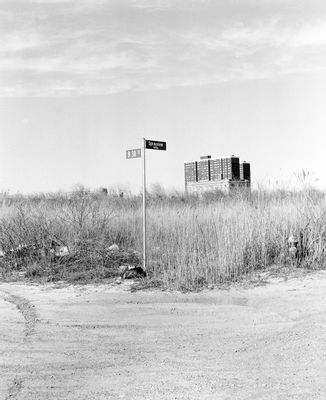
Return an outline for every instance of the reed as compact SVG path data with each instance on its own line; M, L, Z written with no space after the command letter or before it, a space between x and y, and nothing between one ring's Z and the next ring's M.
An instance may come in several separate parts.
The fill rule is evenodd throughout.
M218 194L202 198L188 197L179 194L149 193L148 222L149 239L148 244L149 275L151 279L163 282L167 287L194 288L236 280L255 271L277 265L316 269L325 268L326 254L326 203L324 194L310 189L299 191L254 191L249 195L241 192L233 196ZM0 207L0 247L6 254L22 245L31 246L38 250L18 264L16 260L7 261L3 256L0 268L4 277L14 270L34 271L26 274L35 277L39 276L73 280L82 277L87 280L100 279L116 275L119 262L128 261L128 254L139 254L138 262L141 258L141 196L123 198L113 195L107 197L85 196L44 195L31 197L7 198ZM87 249L87 257L79 258L70 271L64 260L55 265L57 274L53 273L53 264L46 256L48 248L53 241L69 248L75 254L77 247ZM289 257L287 238L295 234L300 240L300 250L296 259ZM122 259L111 259L105 256L107 247L117 243L126 258Z

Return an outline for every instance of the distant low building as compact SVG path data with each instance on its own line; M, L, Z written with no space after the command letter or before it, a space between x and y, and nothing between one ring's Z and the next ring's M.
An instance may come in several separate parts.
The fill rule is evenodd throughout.
M200 194L204 192L218 190L228 193L235 190L246 189L250 189L251 181L250 163L246 162L240 163L240 158L233 155L231 157L225 158L216 158L212 159L211 156L202 156L199 160L189 161L184 163L185 181L185 191L190 194L196 193Z

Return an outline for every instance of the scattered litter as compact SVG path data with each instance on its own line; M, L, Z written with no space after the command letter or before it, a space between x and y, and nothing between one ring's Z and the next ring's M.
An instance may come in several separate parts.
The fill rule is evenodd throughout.
M290 237L289 235L288 241L288 245L291 247L297 247L298 243L299 243L298 239L295 235L291 235Z
M69 250L67 246L61 246L58 248L57 249L55 253L55 256L60 257L68 256L69 254Z
M291 257L292 258L296 258L298 249L294 246L291 246L289 249L289 253Z
M119 269L121 272L121 278L124 279L132 279L137 278L146 277L146 271L140 266L127 265L125 266L120 266Z
M17 247L13 248L11 248L9 252L11 256L13 256L19 258L23 258L28 256L34 252L35 252L36 248L35 245L19 244ZM4 256L7 256L6 252L5 254L4 252Z
M114 252L112 251L116 252L114 251L119 251L119 246L116 244L111 244L113 245L109 246L108 250Z
M290 235L288 239L289 253L289 254L291 258L295 258L297 257L298 249L298 242L299 244L298 238L294 235Z

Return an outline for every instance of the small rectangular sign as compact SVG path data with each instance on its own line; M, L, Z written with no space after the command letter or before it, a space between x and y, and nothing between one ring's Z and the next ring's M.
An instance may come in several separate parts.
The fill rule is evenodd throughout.
M166 142L159 141L147 140L146 141L146 149L160 150L164 150L165 151L167 149Z
M126 158L128 159L137 158L141 158L141 149L139 148L140 149L136 149L128 150L126 152Z

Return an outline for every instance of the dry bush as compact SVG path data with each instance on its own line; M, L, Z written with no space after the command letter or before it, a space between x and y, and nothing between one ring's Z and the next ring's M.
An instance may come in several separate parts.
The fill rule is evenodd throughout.
M156 192L149 195L148 220L148 271L152 281L161 282L166 286L192 290L205 285L231 281L273 265L288 265L313 269L325 268L326 240L326 207L324 194L307 189L299 192L289 191L253 191L250 195L240 192L230 197L216 193L199 198L195 196L186 197L178 194L169 195L155 187ZM103 279L117 274L119 264L139 262L139 254L142 248L141 225L141 196L122 198L114 195L106 197L87 196L77 193L75 197L59 196L46 196L39 198L17 198L3 204L0 210L0 247L7 254L23 245L28 246L30 250L24 254L14 253L8 262L1 261L3 275L13 270L25 269L30 277L45 276L49 279L84 280ZM49 251L52 241L69 248L71 256L54 262ZM287 238L292 234L299 238L297 259L289 258ZM114 257L108 252L108 246L117 243L122 250Z
M27 277L45 277L49 280L91 280L117 276L119 274L118 267L122 264L139 264L139 255L131 249L134 244L132 231L129 227L118 222L119 214L118 209L114 214L106 200L84 196L75 196L71 198L45 199L41 200L21 199L12 205L1 210L0 234L0 248L6 255L0 259L0 271L4 277L11 272L20 272L25 271ZM59 256L55 254L61 247L68 248L69 255ZM122 249L113 253L109 248L114 242Z
M274 265L291 265L295 267L316 268L324 268L326 252L326 213L325 195L314 191L306 190L302 192L253 192L251 196L243 196L227 197L207 203L206 199L198 202L195 206L186 204L173 207L164 205L154 206L149 210L150 238L149 250L154 276L163 278L168 285L175 284L179 287L195 288L207 284L215 284L236 279L241 276ZM298 257L294 260L289 257L287 238L292 234L297 235L299 239Z

